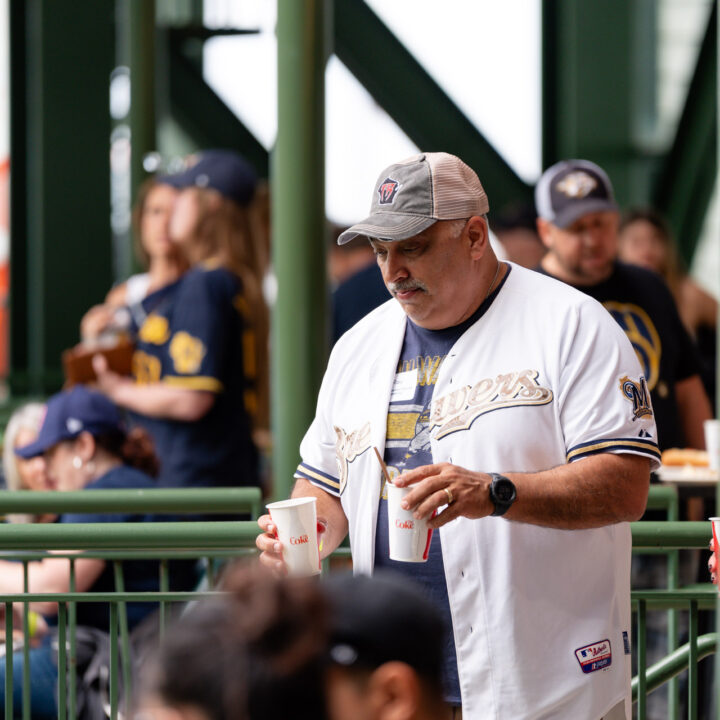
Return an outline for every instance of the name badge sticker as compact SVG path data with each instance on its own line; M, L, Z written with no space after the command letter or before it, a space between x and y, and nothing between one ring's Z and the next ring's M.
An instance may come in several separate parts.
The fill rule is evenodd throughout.
M418 370L414 369L396 374L391 393L390 402L406 401L414 398L417 384L418 374Z
M574 651L583 673L587 674L609 667L612 662L611 644L609 638L583 647Z

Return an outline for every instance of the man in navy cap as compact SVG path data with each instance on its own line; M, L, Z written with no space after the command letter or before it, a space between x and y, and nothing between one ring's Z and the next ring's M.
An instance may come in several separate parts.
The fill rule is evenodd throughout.
M671 294L659 276L647 270L617 261L619 215L610 180L602 168L587 160L560 161L545 171L535 189L538 230L547 251L539 266L542 271L579 289L602 303L627 334L640 360L651 396L658 430L658 443L661 450L676 447L704 448L703 421L711 417L711 408L702 384L697 350L681 321Z

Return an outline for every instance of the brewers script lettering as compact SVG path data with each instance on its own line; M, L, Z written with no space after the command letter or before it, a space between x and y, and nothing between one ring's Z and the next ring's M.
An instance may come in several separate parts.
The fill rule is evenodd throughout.
M468 385L433 401L431 408L429 429L440 428L432 434L436 440L454 432L468 429L479 416L498 409L524 405L544 405L550 403L554 397L552 391L539 385L537 381L538 371L528 369L481 380L472 386Z

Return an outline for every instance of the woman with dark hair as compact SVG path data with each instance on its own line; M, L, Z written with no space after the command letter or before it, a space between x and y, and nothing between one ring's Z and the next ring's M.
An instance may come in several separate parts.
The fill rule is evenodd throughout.
M135 488L144 489L156 486L151 475L157 471L157 462L148 435L139 429L127 433L115 406L102 395L80 385L71 390L54 395L48 400L45 417L36 440L15 451L22 458L44 457L49 479L59 491ZM56 717L57 710L55 698L57 681L55 654L48 636L40 646L31 650L32 718ZM30 593L68 593L70 589L69 560L59 558L47 558L28 565L28 587ZM115 588L113 566L104 560L80 557L75 560L75 591L113 592ZM124 590L131 592L159 591L158 561L132 560L123 563ZM59 523L116 522L141 522L155 519L148 515L122 513L97 515L68 513L59 517ZM77 624L107 630L109 622L107 604L77 603ZM0 593L23 593L23 564L0 560ZM126 605L128 624L131 629L157 607L152 603L130 603ZM21 710L22 654L14 655L15 706L17 712ZM50 617L58 612L56 603L30 603L31 610ZM0 708L4 702L5 682L5 663L0 661ZM188 579L172 576L171 581L174 588L187 588Z
M655 210L647 208L632 208L624 215L619 226L619 257L624 262L645 267L658 273L664 278L675 298L681 318L692 336L696 338L703 327L715 328L717 320L717 301L694 281L685 270L669 227L665 219Z
M261 292L263 269L251 228L249 212L257 181L254 171L243 158L229 151L216 150L202 153L186 171L159 179L179 190L170 224L170 236L191 266L173 292L154 305L138 332L137 346L133 359L134 381L110 372L102 356L93 359L99 389L118 405L132 411L135 421L151 433L161 462L160 487L259 485L257 448L253 441L253 432L266 427L267 369L267 311Z

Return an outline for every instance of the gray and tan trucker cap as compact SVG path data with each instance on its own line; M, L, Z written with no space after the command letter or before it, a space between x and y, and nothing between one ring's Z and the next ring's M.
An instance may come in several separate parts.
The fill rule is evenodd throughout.
M426 229L439 220L456 220L486 214L489 209L488 198L475 172L457 157L447 153L422 153L390 166L381 173L375 185L369 216L340 234L338 244L345 244L358 235L362 235L387 241L397 241L409 238Z

